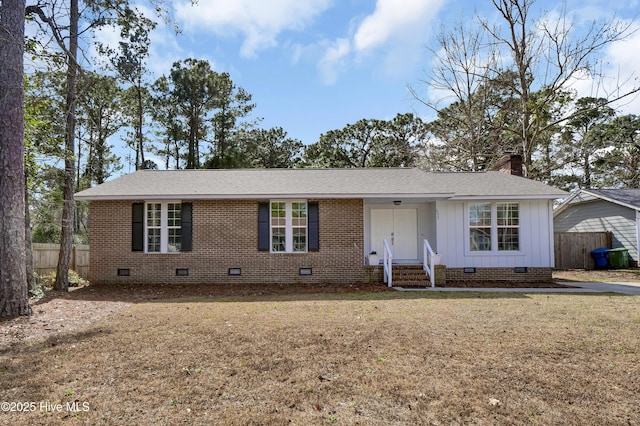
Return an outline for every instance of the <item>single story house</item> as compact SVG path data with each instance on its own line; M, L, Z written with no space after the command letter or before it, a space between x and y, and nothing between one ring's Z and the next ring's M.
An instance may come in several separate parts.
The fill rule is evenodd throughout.
M369 279L372 267L367 264L368 254L375 250L383 259L386 252L394 265L419 265L424 263L427 245L440 255L440 263L446 266L446 280L549 280L554 263L553 232L553 200L565 196L565 192L535 181L501 172L455 173L430 173L414 168L369 168L365 169L278 169L138 171L77 193L76 199L90 201L90 281L98 283L285 283L360 282Z
M632 263L638 264L639 258L640 228L640 189L581 189L573 194L562 203L554 212L554 227L556 232L594 232L609 231L612 235L613 248L627 248Z

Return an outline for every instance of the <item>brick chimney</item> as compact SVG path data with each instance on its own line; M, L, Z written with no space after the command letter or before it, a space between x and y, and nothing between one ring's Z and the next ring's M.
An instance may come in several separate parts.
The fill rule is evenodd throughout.
M504 156L499 159L493 166L491 170L503 172L508 173L512 175L519 176L523 176L523 163L522 156L518 154L514 154L513 152L505 152Z

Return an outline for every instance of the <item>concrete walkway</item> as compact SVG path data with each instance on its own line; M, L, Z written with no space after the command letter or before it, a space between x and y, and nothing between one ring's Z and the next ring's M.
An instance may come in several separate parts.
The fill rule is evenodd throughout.
M621 283L593 282L571 282L566 284L576 288L453 288L455 287L445 288L440 287L432 288L411 288L393 287L398 291L423 291L458 292L462 291L473 292L497 292L540 293L593 293L612 292L631 295L640 295L640 283L631 282Z
M636 282L581 282L579 283L570 283L570 285L578 286L586 290L600 292L613 292L632 295L640 295L640 283Z

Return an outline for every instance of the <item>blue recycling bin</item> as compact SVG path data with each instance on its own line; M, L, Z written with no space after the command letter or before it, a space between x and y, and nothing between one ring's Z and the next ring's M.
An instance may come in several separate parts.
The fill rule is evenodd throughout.
M590 252L593 258L595 263L595 269L607 269L609 265L609 261L607 256L607 252L611 249L607 248L598 248Z

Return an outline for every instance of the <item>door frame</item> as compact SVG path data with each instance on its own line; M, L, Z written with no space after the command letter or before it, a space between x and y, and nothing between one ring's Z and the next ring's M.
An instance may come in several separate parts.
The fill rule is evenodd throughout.
M392 262L402 264L420 264L422 261L421 241L427 233L427 225L429 204L425 203L403 203L399 205L394 204L391 200L387 202L373 202L369 203L365 202L364 207L364 253L365 259L372 249L372 231L371 210L376 209L409 210L416 210L416 242L417 258L413 259L396 259L395 256ZM384 253L378 253L382 259Z

